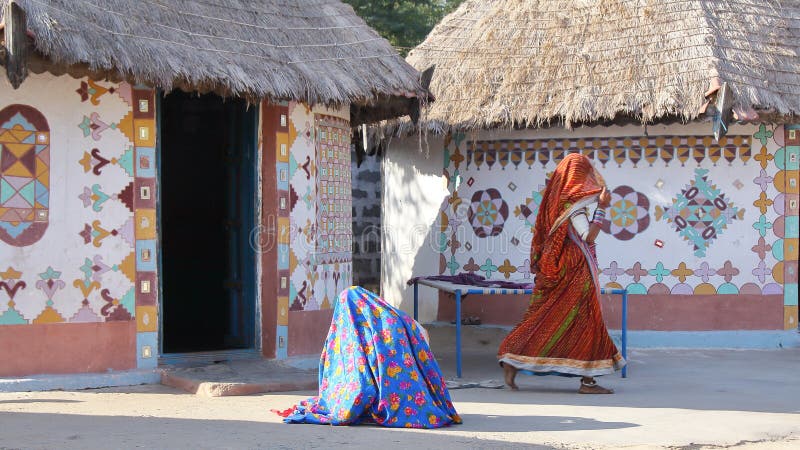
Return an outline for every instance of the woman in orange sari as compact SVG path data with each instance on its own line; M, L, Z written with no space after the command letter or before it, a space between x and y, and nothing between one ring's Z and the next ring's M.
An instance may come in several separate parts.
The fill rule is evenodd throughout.
M610 198L602 178L585 155L569 154L558 164L545 189L534 229L531 251L532 271L535 275L535 283L530 305L522 320L501 343L498 353L499 361L504 370L506 385L516 390L515 377L518 370L530 371L536 374L581 377L580 394L611 394L613 390L601 387L594 381L595 376L612 373L624 366L625 362L607 332L599 303L599 287L594 241L600 229ZM589 207L597 203L593 217L589 221Z

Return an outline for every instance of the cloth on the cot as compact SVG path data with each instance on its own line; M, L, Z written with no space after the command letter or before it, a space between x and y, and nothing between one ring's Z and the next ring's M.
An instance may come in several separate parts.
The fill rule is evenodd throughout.
M412 285L416 282L422 280L444 281L457 284L480 287L510 289L533 289L533 282L516 281L498 280L487 279L483 276L472 273L460 273L453 275L438 275L415 277L407 281L407 285Z
M288 423L304 423L342 425L372 422L389 427L435 428L462 422L453 406L443 377L420 327L410 316L394 308L375 294L360 287L351 287L340 294L335 305L332 322L321 356L319 370L319 395L303 401L283 420Z

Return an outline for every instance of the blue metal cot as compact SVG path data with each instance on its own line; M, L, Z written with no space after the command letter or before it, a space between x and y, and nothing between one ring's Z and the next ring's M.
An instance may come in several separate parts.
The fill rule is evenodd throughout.
M532 295L532 289L514 289L487 287L482 287L460 284L455 284L447 281L431 280L421 278L414 281L414 319L418 320L418 288L420 284L454 294L456 305L456 363L457 377L462 378L461 337L461 302L469 294L490 295ZM601 289L601 294L621 295L622 302L621 345L622 356L627 360L627 318L628 298L627 289L607 289ZM627 378L627 367L623 367L621 374L622 378Z

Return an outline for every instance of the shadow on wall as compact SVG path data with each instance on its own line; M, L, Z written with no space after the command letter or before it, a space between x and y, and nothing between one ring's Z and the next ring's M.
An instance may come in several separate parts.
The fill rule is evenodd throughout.
M352 184L353 278L353 284L378 293L380 289L381 269L381 194L382 190L381 169L382 155L365 156L360 165L354 148L351 160Z
M413 309L412 289L405 284L413 276L438 274L440 270L440 254L442 246L448 245L446 240L440 241L440 210L448 204L449 192L444 186L442 155L443 138L429 136L429 156L419 149L415 140L405 140L409 145L394 145L387 153L385 165L385 178L384 209L388 214L383 225L384 244L382 281L388 301L410 313ZM421 314L426 309L435 313L437 301L429 302L429 297L421 297L420 308Z
M453 193L459 190L456 179L457 173L444 175L444 160L455 147L455 139L449 143L445 151L444 138L440 137L433 139L429 137L429 156L419 152L415 139L405 140L404 145L396 145L387 156L387 181L385 185L384 208L394 213L391 224L388 220L383 224L384 244L383 286L389 301L407 312L413 311L413 288L405 284L412 277L444 274L456 274L464 271L461 265L446 259L474 234L469 218L470 198L453 197ZM424 320L437 320L439 295L432 288L420 287L420 317ZM522 241L530 238L530 229L524 228L513 232ZM499 247L495 250L498 255L506 255L515 248ZM529 249L524 247L523 252L527 255Z

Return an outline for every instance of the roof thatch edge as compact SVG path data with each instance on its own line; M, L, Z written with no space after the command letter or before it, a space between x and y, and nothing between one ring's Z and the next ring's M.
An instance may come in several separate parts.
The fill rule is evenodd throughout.
M33 72L122 81L168 90L175 88L189 91L213 92L225 97L239 97L251 101L299 101L310 105L343 106L349 104L355 111L359 122L372 122L411 112L415 103L409 99L428 95L419 81L419 73L399 56L389 43L363 22L348 5L336 0L316 1L314 10L301 10L307 6L267 2L255 6L242 3L242 16L230 2L223 5L194 1L183 7L145 0L145 5L124 10L117 1L100 2L104 15L70 0L14 0L15 4L23 6L27 14L27 30L37 38L31 41L29 59ZM142 28L147 21L160 24L146 37ZM142 65L136 63L144 58L162 62ZM197 21L204 14L217 19ZM11 0L0 0L0 5L5 5ZM209 11L194 11L201 6ZM96 43L87 48L86 42Z

